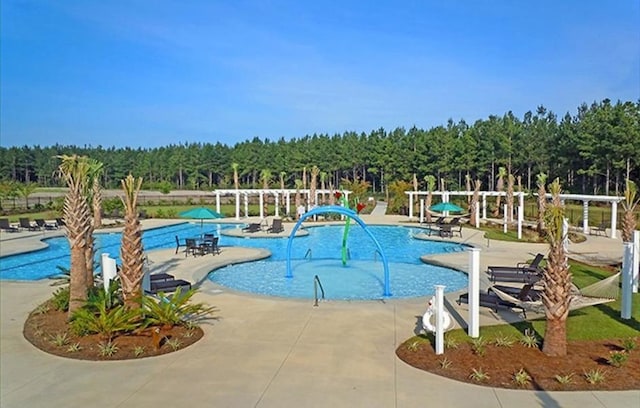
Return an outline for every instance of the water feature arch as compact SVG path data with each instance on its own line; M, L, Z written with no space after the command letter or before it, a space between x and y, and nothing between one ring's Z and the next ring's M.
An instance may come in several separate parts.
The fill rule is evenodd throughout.
M287 245L286 266L286 278L293 278L293 274L291 266L291 253L293 240L297 231L305 219L316 215L328 213L336 213L348 217L358 223L372 240L376 247L380 255L383 264L384 274L384 285L383 296L389 297L391 295L389 279L389 270L388 261L378 241L368 228L366 224L358 215L355 211L341 206L331 205L327 206L316 207L302 215L295 225L290 234Z

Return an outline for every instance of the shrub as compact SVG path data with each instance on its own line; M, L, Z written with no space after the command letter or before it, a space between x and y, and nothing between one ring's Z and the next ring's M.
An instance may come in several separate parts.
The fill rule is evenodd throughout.
M539 346L539 340L538 338L533 331L532 331L528 329L524 332L523 336L520 341L522 344L529 348L535 348Z
M490 376L480 368L481 369L474 369L476 368L472 369L472 372L469 377L475 381L480 382L485 381L490 379Z
M622 367L627 360L629 355L626 351L611 351L608 359L607 362L611 365L618 368Z
M588 383L592 384L597 384L604 381L605 380L605 376L603 372L599 369L593 369L589 371L584 373L585 378Z
M74 343L70 345L69 345L67 349L67 352L71 353L76 352L81 350L82 348L80 345L80 343Z
M451 367L452 361L448 360L449 359L445 357L445 358L439 361L439 363L442 369L447 369Z
M622 344L623 349L627 352L631 352L633 350L637 347L636 340L635 338L630 337L628 338L623 339Z
M136 346L134 349L134 356L139 357L144 354L145 350L143 346Z
M190 321L198 320L206 317L213 313L216 309L201 303L192 303L191 299L196 292L194 289L183 292L179 289L170 297L162 293L159 293L160 301L150 296L143 296L142 301L142 312L146 320L149 325L166 325L170 326L183 325Z
M511 337L507 336L503 336L501 335L494 339L494 344L498 347L512 347L514 343L514 341Z
M68 311L69 306L70 292L68 285L67 287L59 288L54 292L51 301L51 303L55 310L62 311Z
M459 345L458 341L454 338L455 337L445 335L444 338L444 345L446 349L457 349Z
M479 337L471 340L471 345L472 351L476 354L480 356L484 356L486 352L486 344L487 344L485 340L482 336Z
M112 356L117 353L118 349L117 345L114 343L110 341L106 342L108 343L101 343L98 345L99 349L99 354L102 356Z
M562 375L556 375L554 378L561 384L565 385L570 384L573 380L574 373L568 373L570 374Z
M51 336L50 341L55 345L60 347L68 344L69 340L68 334L69 333L66 332L62 333L58 333L53 336Z
M531 382L531 378L529 374L522 368L517 372L515 373L513 379L514 381L517 385L522 387L527 385Z

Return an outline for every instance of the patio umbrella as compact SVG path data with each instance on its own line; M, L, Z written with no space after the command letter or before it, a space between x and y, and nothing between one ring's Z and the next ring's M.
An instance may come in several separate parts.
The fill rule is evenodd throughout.
M182 212L179 215L184 218L197 219L201 219L201 228L202 230L203 220L206 219L216 219L223 218L223 215L215 211L205 207L199 207L193 209Z
M438 212L462 212L463 210L462 208L452 203L448 202L441 202L430 207L430 210Z

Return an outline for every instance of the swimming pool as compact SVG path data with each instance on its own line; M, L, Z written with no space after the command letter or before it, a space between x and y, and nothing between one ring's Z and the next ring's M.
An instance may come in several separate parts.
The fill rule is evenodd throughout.
M375 245L360 226L352 225L348 236L349 259L344 266L341 260L341 249L343 226L327 226L307 228L309 235L295 238L292 249L293 278L286 278L286 253L287 239L261 238L248 239L225 237L225 244L268 248L274 255L267 260L228 266L214 271L208 276L211 281L235 290L273 296L296 298L314 298L314 279L317 274L328 300L366 300L383 298L383 267L377 254ZM446 285L446 292L460 290L467 285L466 274L447 268L424 264L420 259L421 255L464 251L466 247L456 243L418 240L413 237L420 229L397 226L370 226L369 229L381 244L389 263L392 298L405 298L432 295L436 284Z
M35 280L43 279L60 274L59 266L66 269L70 268L70 251L67 237L56 237L43 240L48 246L47 248L27 253L8 256L0 258L0 279L9 280ZM205 224L201 230L200 223L192 223L187 222L169 226L145 230L143 234L143 245L145 250L151 250L163 248L175 248L175 236L178 235L182 240L186 237L197 236L203 233L214 233L219 236L221 230L227 228L238 228L237 224ZM95 258L98 262L101 253L107 253L119 262L121 238L121 233L104 233L96 232L95 237Z
M232 265L214 271L208 276L211 281L235 290L273 296L296 298L313 298L313 282L316 274L322 283L327 299L348 300L379 299L383 291L383 268L373 242L359 225L352 225L348 236L349 260L345 266L341 261L341 249L343 226L323 226L307 228L308 235L294 238L292 250L293 278L285 278L287 238L262 238L234 237L222 234L223 229L243 227L236 224L206 224L201 230L200 223L186 223L146 230L143 234L143 243L145 250L165 248L175 248L175 235L182 238L212 232L220 237L220 246L237 246L266 248L273 254L268 260ZM418 240L412 237L422 229L398 226L369 226L368 228L380 243L389 262L391 291L393 299L431 295L435 284L446 285L446 292L459 290L467 285L466 275L461 272L422 263L419 256L430 254L464 251L466 246L455 243ZM66 237L58 237L43 240L48 244L48 248L32 252L0 258L0 279L15 280L34 280L45 279L59 274L58 266L69 269L69 245ZM96 260L104 251L119 260L121 234L117 233L96 233Z

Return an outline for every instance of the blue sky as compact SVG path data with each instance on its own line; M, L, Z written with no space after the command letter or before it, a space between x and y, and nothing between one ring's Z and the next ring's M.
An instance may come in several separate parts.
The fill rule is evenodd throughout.
M219 142L231 145L250 138L289 139L315 133L369 132L373 129L419 126L426 129L460 118L470 123L512 110L518 117L542 104L559 115L576 112L578 105L606 99L636 102L640 97L640 2L635 0L495 1L337 1L203 1L52 1L2 0L0 28L0 146L68 144L102 146L156 147L172 143Z

